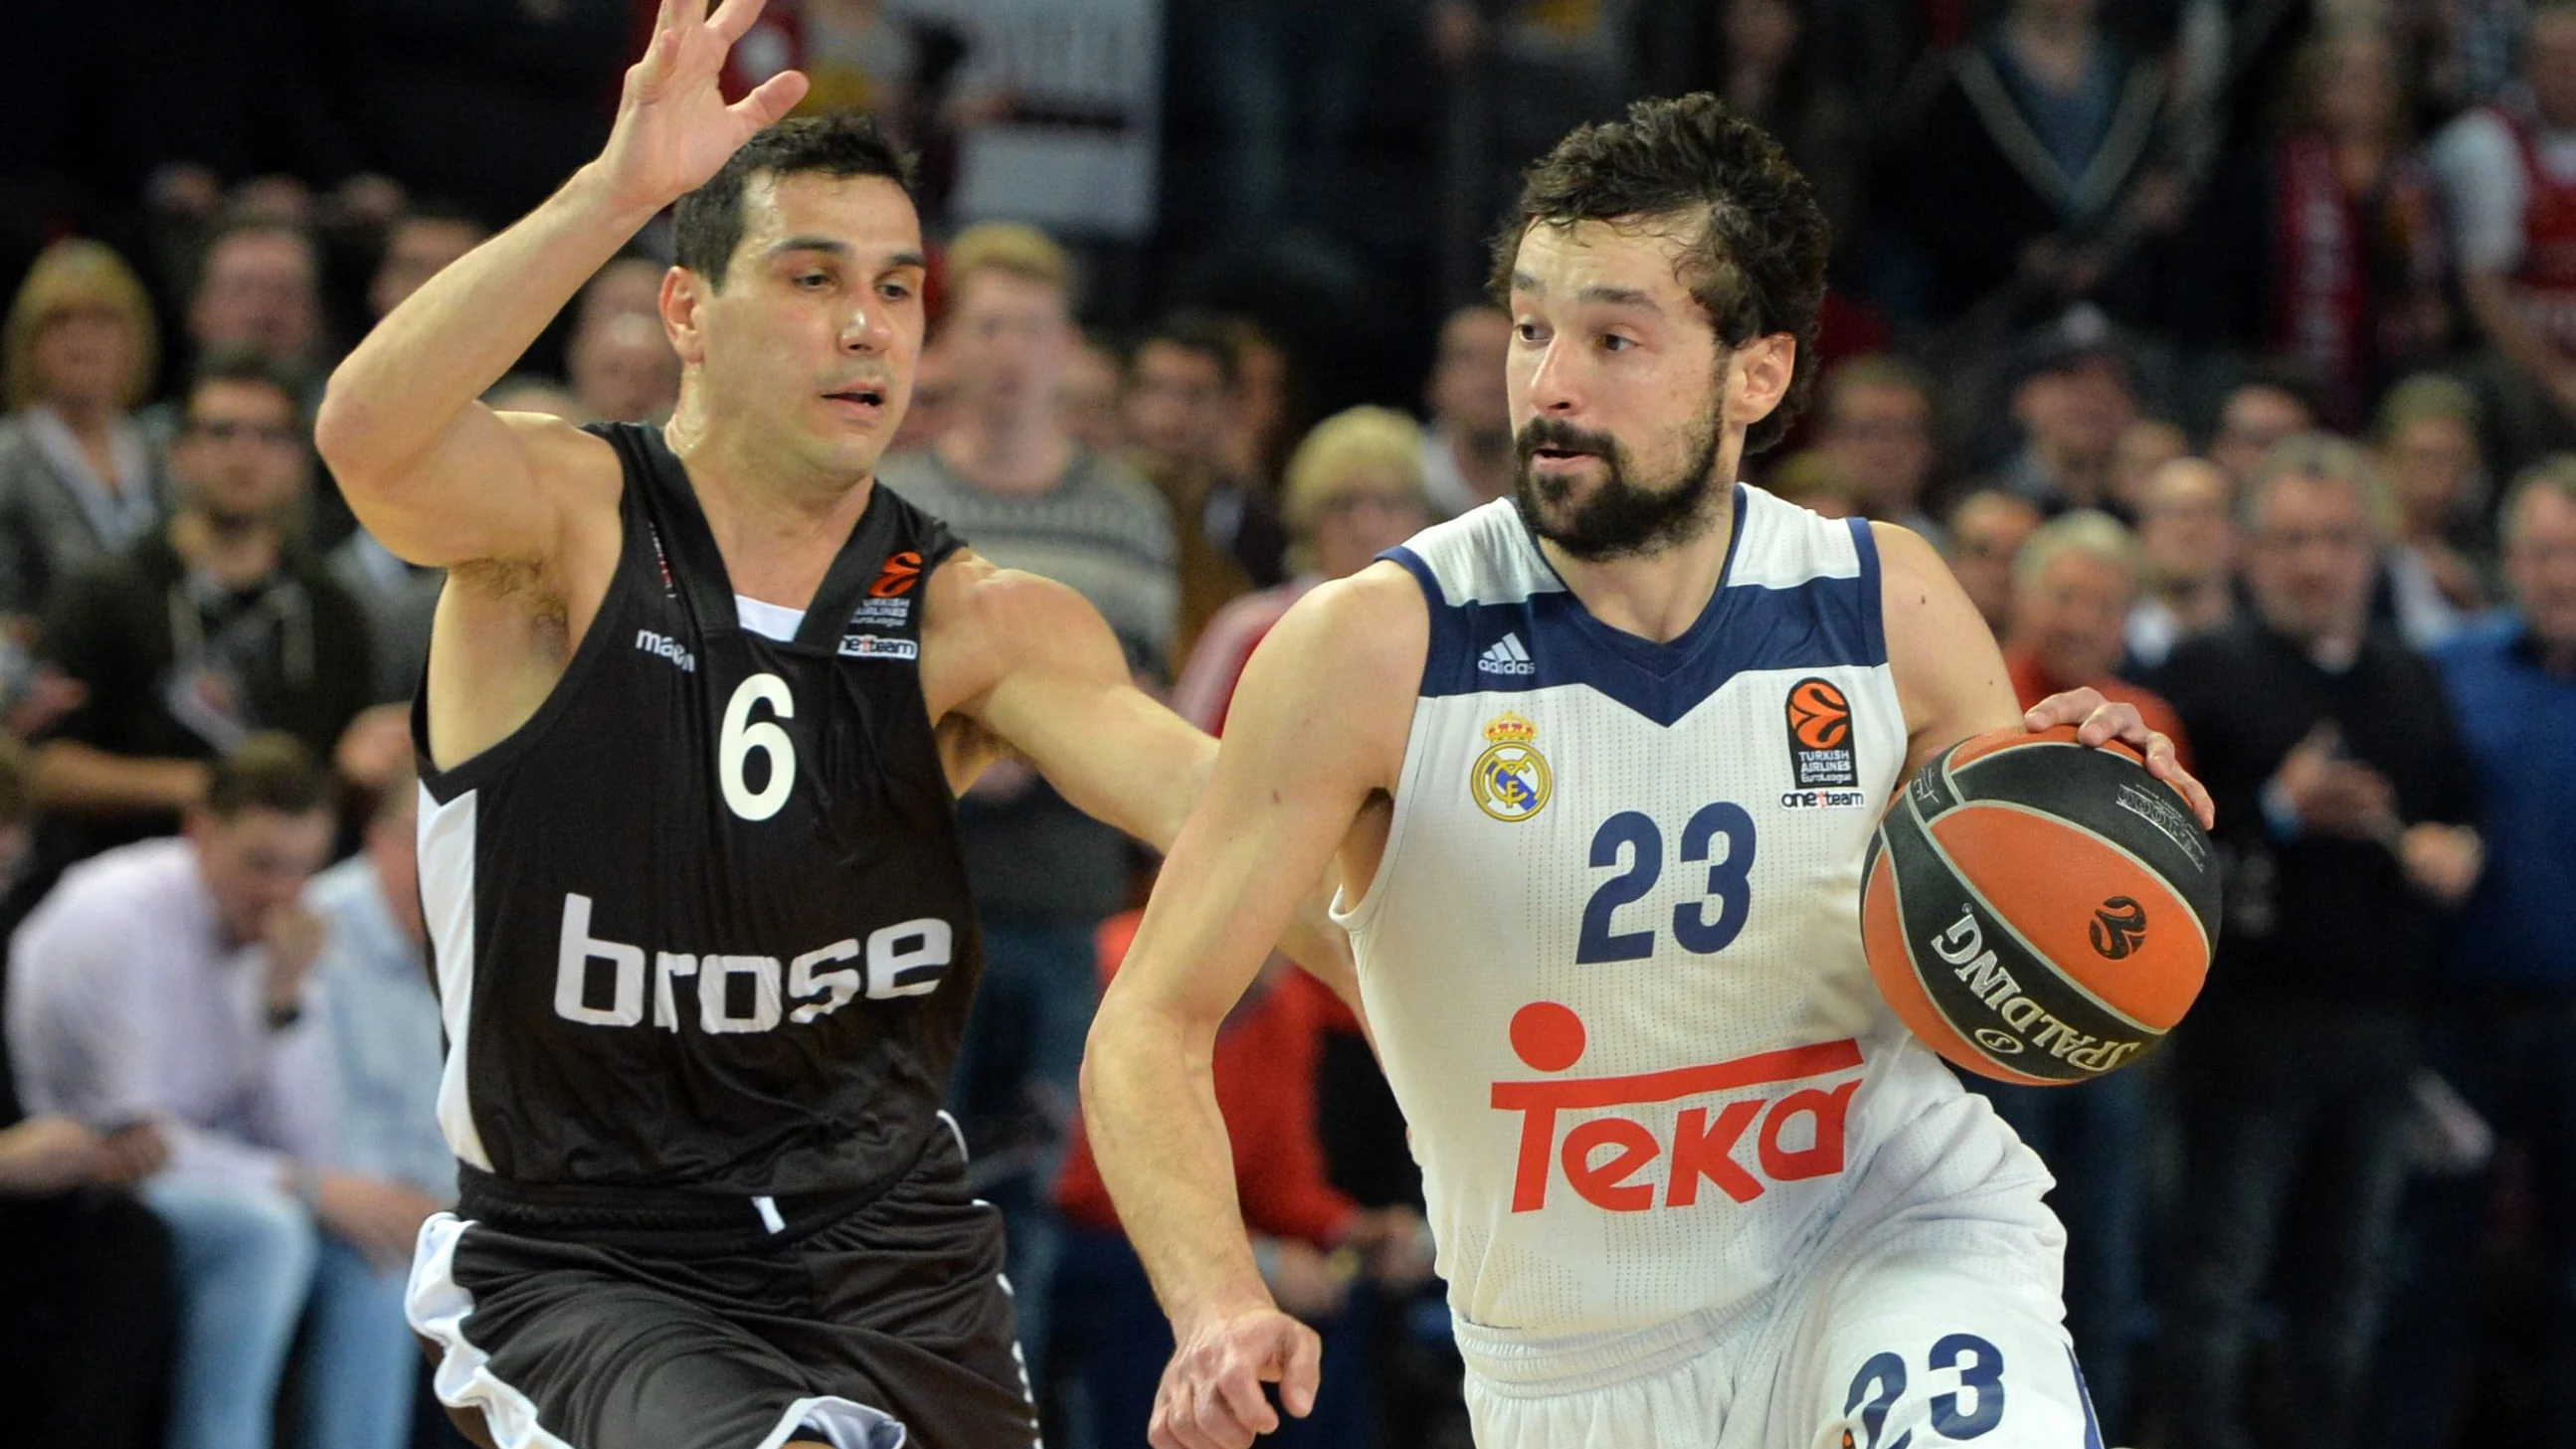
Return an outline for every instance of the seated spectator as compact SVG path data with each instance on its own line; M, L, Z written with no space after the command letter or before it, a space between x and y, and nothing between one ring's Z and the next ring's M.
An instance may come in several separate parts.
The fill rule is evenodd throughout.
M2431 649L2457 634L2488 602L2488 588L2474 551L2487 497L2476 400L2468 388L2445 375L2426 373L2405 380L2383 399L2373 429L2381 488L2373 510L2384 537L2382 561L2388 603L2401 633L2418 649Z
M2043 522L2038 508L2015 494L1988 489L1969 494L1953 510L1947 528L1949 542L1948 561L1961 586L1999 639L2008 632L2014 561L2027 538Z
M1996 474L1993 483L2046 511L2101 507L2110 501L2114 448L2137 414L2131 368L2099 313L2078 309L2037 338L2012 394L2012 413L2021 430L2020 448Z
M2289 437L2317 427L2317 413L2299 388L2282 376L2268 374L2241 383L2226 394L2205 456L2227 474L2233 494L2243 495L2276 446Z
M1284 581L1285 532L1251 480L1229 470L1223 452L1239 372L1231 335L1221 319L1186 314L1166 320L1139 343L1131 358L1124 412L1134 461L1171 505L1180 549L1181 602L1178 641L1184 652L1214 613L1234 597Z
M1928 378L1910 364L1886 355L1864 355L1834 365L1822 378L1821 434L1816 446L1839 464L1856 491L1861 512L1872 520L1903 525L1940 547L1944 531L1924 510L1938 460L1933 431L1933 406Z
M1361 1449L1369 1442L1367 1320L1353 1309L1352 1289L1364 1278L1404 1293L1428 1281L1431 1263L1428 1228L1409 1206L1362 1209L1328 1183L1315 1120L1315 1069L1329 993L1276 954L1218 1034L1213 1066L1218 1104L1232 1142L1240 1202L1265 1282L1283 1310L1309 1321L1324 1338L1322 1385L1309 1416L1284 1419L1269 1444ZM1052 1290L1060 1343L1079 1363L1091 1414L1091 1442L1104 1447L1135 1442L1151 1416L1157 1385L1174 1349L1172 1333L1120 1222L1085 1138L1077 1134L1054 1193L1067 1224L1065 1253ZM1114 977L1143 914L1132 910L1103 924L1099 933L1101 979Z
M2109 494L2104 510L2135 524L2152 475L2167 463L2190 455L2189 437L2179 425L2160 417L2141 417L2123 430L2113 448Z
M1224 471L1252 482L1264 500L1274 498L1286 451L1300 428L1297 371L1292 354L1266 329L1246 316L1225 319L1238 364L1227 430L1221 449Z
M170 1441L174 1449L254 1449L271 1441L270 1418L289 1344L317 1288L310 1374L350 1396L389 1397L417 1372L411 1350L387 1351L401 1324L345 1315L332 1300L345 1280L316 1274L317 1230L376 1253L416 1232L429 1200L409 1187L330 1168L334 1082L320 993L310 974L323 933L298 900L334 836L329 777L290 736L254 735L219 764L182 837L129 845L75 868L14 934L9 970L7 1033L19 1091L29 1109L97 1124L151 1123L169 1145L168 1162L144 1182L143 1197L173 1237L182 1315ZM379 1440L311 1439L357 1449L397 1449Z
M1766 491L1827 518L1845 519L1863 516L1863 501L1858 484L1838 457L1820 448L1806 448L1779 459L1762 473L1760 483Z
M1943 82L1900 146L1887 197L1891 218L1918 252L1928 272L1927 320L1946 324L1975 310L2004 325L2077 299L2096 298L2114 312L2139 321L2138 268L2129 266L2120 238L2170 226L2177 210L2169 184L2151 169L2165 87L2158 66L2131 54L2101 28L2097 0L2008 0L1997 23L1950 56Z
M571 335L566 345L566 375L575 398L595 417L607 421L659 422L668 416L678 397L681 363L665 332L659 305L660 281L666 268L642 258L621 256L604 266L576 299Z
M2137 537L2143 569L2141 591L2125 626L2130 660L2137 669L2160 668L2179 641L2225 626L2236 610L2237 530L2234 515L2235 491L2227 474L2212 463L2186 457L2167 463L2151 474L2139 504Z
M162 1442L174 1306L168 1233L131 1192L166 1160L166 1144L151 1123L131 1124L111 1133L64 1115L22 1116L8 1072L0 1069L0 1345L0 1394L10 1406L12 1434L31 1444L96 1444L112 1449L156 1449ZM0 894L22 864L30 846L32 805L26 757L15 744L0 737Z
M305 1375L306 1444L364 1449L401 1449L409 1440L418 1347L405 1323L404 1292L419 1222L454 1199L457 1166L440 1130L437 1099L443 1064L440 1007L431 983L418 879L416 782L407 770L381 792L360 853L313 878L303 905L322 926L322 949L312 968L332 1062L335 1130L316 1167L378 1185L369 1209L350 1214L320 1241L311 1331L319 1340L340 1345L348 1371Z
M2491 1170L2427 1196L2435 1209L2419 1219L2412 1315L2391 1327L2405 1376L2392 1428L2399 1449L2457 1443L2472 1368L2524 1360L2536 1386L2576 1384L2576 1187L2563 1168L2576 1152L2576 938L2562 928L2567 902L2576 899L2576 462L2562 457L2525 473L2502 512L2505 569L2516 610L2454 639L2438 656L2453 709L2485 790L2488 846L2486 870L2447 940L2433 1029L2433 1064L2505 1142L2523 1147L2529 1161L2535 1297L2526 1335L2479 1323L2472 1310L2481 1285L2460 1266L2476 1258L2491 1219L2498 1173Z
M367 299L370 316L379 321L432 277L486 239L490 230L478 219L459 210L435 205L414 205L386 228L380 259L369 286Z
M2148 1075L2122 1071L2068 1090L2013 1086L1981 1079L1970 1080L2047 1164L2057 1183L2048 1200L2066 1227L2065 1299L2068 1325L2105 1431L2117 1439L2128 1422L2135 1330L2140 1311L2145 1235L2145 1167L2136 1146L2147 1134L2150 1111ZM2189 739L2163 698L2116 677L2125 649L2124 626L2138 591L2141 568L2136 543L2119 521L2102 512L2080 510L2061 515L2033 533L2015 561L2012 617L2004 655L2017 699L2027 707L2052 694L2088 686L2137 708L2150 727L2173 738L2179 759L2189 766Z
M192 368L219 357L256 357L289 380L299 411L318 404L324 345L319 253L308 232L276 221L248 220L228 224L209 241L201 257L185 309L186 357ZM174 447L185 418L179 400L166 400L143 410L137 417L152 445L165 452Z
M2375 554L2359 446L2313 433L2282 443L2244 500L2252 612L2227 628L2180 643L2154 682L2179 712L2218 812L2214 837L2228 869L2224 919L2207 984L2168 1057L2185 1144L2159 1367L2169 1443L2214 1446L2368 1442L2360 1426L2405 1172L2422 1001L2443 914L2465 898L2479 871L2472 768L2433 668L2367 617ZM2249 1360L2266 1289L2276 1294L2282 1321L2275 1401L2291 1413L2245 1420Z
M43 631L42 655L85 689L85 699L37 749L37 786L49 813L43 838L49 866L176 828L178 812L200 798L211 761L258 729L284 729L318 752L344 748L351 771L383 771L408 754L407 728L399 709L366 714L377 684L366 615L297 540L295 523L310 487L311 457L290 381L256 357L227 357L206 366L185 395L186 426L170 456L181 502L169 522L123 553L75 576L59 590Z
M888 449L889 453L926 451L940 441L956 423L960 407L953 349L943 344L943 334L935 331L918 356L911 398Z
M1424 390L1429 420L1423 432L1423 474L1432 504L1441 518L1453 517L1513 492L1517 463L1504 378L1513 328L1508 312L1489 303L1476 303L1452 311L1442 324L1435 363Z
M2189 318L2214 343L2260 336L2263 350L2316 381L2324 422L2344 433L2358 431L2380 390L2444 346L2450 330L2441 221L2431 172L2415 144L2389 35L2376 24L2349 22L2323 28L2302 45L2292 63L2284 132L2268 146L2242 155L2208 203L2201 236L2187 251Z
M2476 107L2462 114L2434 138L2432 157L2448 218L2463 301L2490 354L2481 377L2505 464L2520 467L2576 442L2576 208L2568 203L2576 194L2576 3L2540 0L2533 7L2522 53L2522 95L2515 100Z
M1202 730L1221 735L1233 691L1254 649L1289 608L1318 582L1350 576L1430 524L1432 511L1423 473L1423 431L1404 415L1382 408L1360 407L1327 418L1307 434L1287 464L1283 505L1291 540L1286 558L1295 575L1281 585L1236 599L1220 610L1201 634L1174 689L1171 707Z
M166 483L131 411L143 398L157 366L158 336L142 282L114 250L99 242L67 239L46 249L22 282L0 333L0 386L10 414L0 425L0 628L25 643L56 584L94 560L119 552L154 527L164 510Z
M1122 454L1126 445L1119 414L1120 363L1115 351L1088 337L1078 337L1064 374L1057 387L1057 405L1065 431L1083 446L1106 457ZM920 380L916 378L915 409L920 406Z

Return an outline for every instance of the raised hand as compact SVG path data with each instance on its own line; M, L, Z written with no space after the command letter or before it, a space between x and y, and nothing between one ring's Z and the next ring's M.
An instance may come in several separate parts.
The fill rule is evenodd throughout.
M727 105L718 86L726 55L759 16L764 0L723 0L710 17L706 0L662 0L647 54L627 71L617 117L602 160L610 185L621 201L640 209L658 210L711 178L731 155L760 130L787 114L805 94L809 83L801 72L784 71L764 82L740 101Z

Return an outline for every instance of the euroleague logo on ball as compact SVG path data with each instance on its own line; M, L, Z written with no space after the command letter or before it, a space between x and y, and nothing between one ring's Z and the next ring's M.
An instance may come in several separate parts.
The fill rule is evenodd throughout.
M2126 958L2143 942L2147 931L2147 918L2144 906L2129 896L2116 896L2104 900L2089 929L2091 946L2100 956L2114 961Z
M1852 709L1846 694L1830 680L1812 677L1795 683L1788 692L1785 707L1789 753L1793 766L1795 787L1800 790L1854 786L1859 782L1852 742Z

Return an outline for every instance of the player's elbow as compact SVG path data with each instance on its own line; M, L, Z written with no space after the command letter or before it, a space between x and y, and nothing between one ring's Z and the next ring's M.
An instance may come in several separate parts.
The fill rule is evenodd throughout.
M345 380L345 373L335 373L328 385L314 421L314 441L317 452L343 490L354 498L382 490L391 470L382 454L380 429L371 426L369 402Z

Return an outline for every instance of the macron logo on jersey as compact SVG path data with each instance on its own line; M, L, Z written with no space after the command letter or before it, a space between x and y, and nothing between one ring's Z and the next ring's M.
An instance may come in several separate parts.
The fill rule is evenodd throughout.
M1529 653L1516 633L1507 633L1503 639L1489 647L1479 658L1477 668L1481 673L1511 676L1527 676L1535 674L1535 666Z

